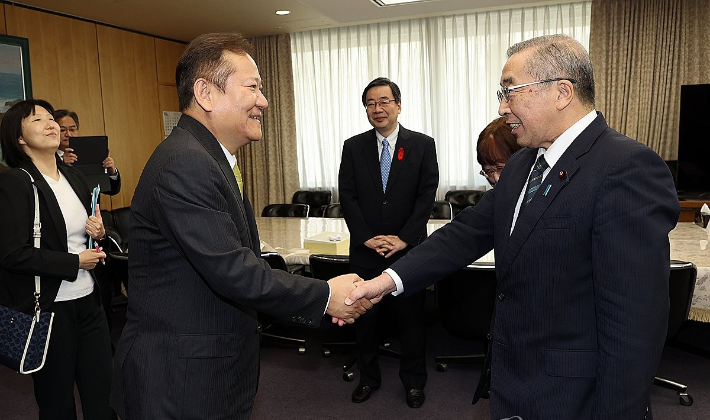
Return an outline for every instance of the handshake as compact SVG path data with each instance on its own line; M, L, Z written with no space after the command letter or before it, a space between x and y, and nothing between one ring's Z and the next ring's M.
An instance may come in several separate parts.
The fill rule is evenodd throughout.
M388 274L384 273L379 276L369 281L365 281L355 274L342 275L334 278L328 281L330 286L331 294L326 313L332 317L332 322L341 326L354 323L357 318L381 300L383 296L396 290L395 284L392 278Z

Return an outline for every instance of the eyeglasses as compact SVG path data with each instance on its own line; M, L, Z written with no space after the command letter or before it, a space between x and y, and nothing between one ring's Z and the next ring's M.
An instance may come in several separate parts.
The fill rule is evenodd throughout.
M497 167L489 169L485 169L480 171L479 174L487 178L492 179L496 174L500 175L500 174L504 168L504 166L497 166Z
M70 134L74 134L78 133L78 127L74 126L68 127L61 127L60 125L60 132L63 133L69 132Z
M391 103L396 102L395 99L383 98L379 100L375 102L376 101L370 101L366 103L366 108L369 110L373 110L378 104L381 108L382 107Z
M574 84L577 82L575 79L565 78L554 78L538 81L507 87L501 86L501 89L496 92L500 104L504 98L506 102L510 102L510 93L517 89L537 84L554 82L563 80L567 80Z

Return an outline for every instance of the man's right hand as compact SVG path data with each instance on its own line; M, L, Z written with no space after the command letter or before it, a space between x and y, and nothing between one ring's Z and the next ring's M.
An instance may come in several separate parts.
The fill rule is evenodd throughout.
M64 151L63 158L64 163L68 165L71 165L78 160L77 155L73 153L75 151L71 148L67 147Z
M384 236L380 235L377 236L372 238L363 243L365 244L364 245L373 250L378 251L384 247L388 247L391 245L390 244Z

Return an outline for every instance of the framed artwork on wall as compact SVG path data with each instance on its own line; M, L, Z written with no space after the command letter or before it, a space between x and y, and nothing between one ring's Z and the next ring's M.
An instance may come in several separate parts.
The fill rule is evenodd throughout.
M24 38L5 35L0 35L0 113L4 113L13 105L19 101L26 99L32 98L32 91L30 71L30 64L28 39Z

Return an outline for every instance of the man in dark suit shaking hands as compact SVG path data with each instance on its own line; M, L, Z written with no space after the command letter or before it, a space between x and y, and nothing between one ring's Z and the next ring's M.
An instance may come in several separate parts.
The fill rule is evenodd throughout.
M249 53L251 47L238 33L205 34L191 42L178 63L176 77L180 107L183 115L169 137L158 146L146 165L133 198L129 271L131 282L126 324L116 350L112 405L123 420L148 419L249 419L259 375L259 327L257 311L307 326L318 326L324 314L342 314L351 323L369 304L363 302L357 310L345 310L344 299L354 287L355 276L342 276L325 282L271 269L260 257L260 242L251 205L237 178L234 154L238 148L262 138L261 116L268 103L261 91L261 79L256 65Z
M675 225L680 211L671 174L662 159L648 147L612 130L594 107L594 79L590 57L578 42L566 36L554 35L530 39L510 47L500 81L499 110L522 148L509 159L494 190L490 190L476 206L463 211L453 222L442 228L376 280L366 281L350 297L374 297L393 291L410 294L477 259L493 248L498 282L494 314L490 332L490 418L557 419L650 419L649 395L665 339L668 318L669 232Z
M421 133L408 130L397 123L401 109L401 94L398 86L388 79L380 77L370 82L363 92L362 101L369 122L374 128L345 141L339 175L339 194L345 220L351 233L350 262L353 271L363 278L373 278L427 237L426 224L432 209L438 182L438 169L434 139ZM400 332L401 350L400 377L405 387L407 404L413 408L419 408L424 402L424 388L427 378L425 357L424 308L425 293L421 291L410 296L390 299ZM356 325L358 356L357 362L360 373L359 384L352 394L352 401L358 403L366 401L373 390L379 388L381 379L377 356L383 322L379 304L373 311L363 316Z

